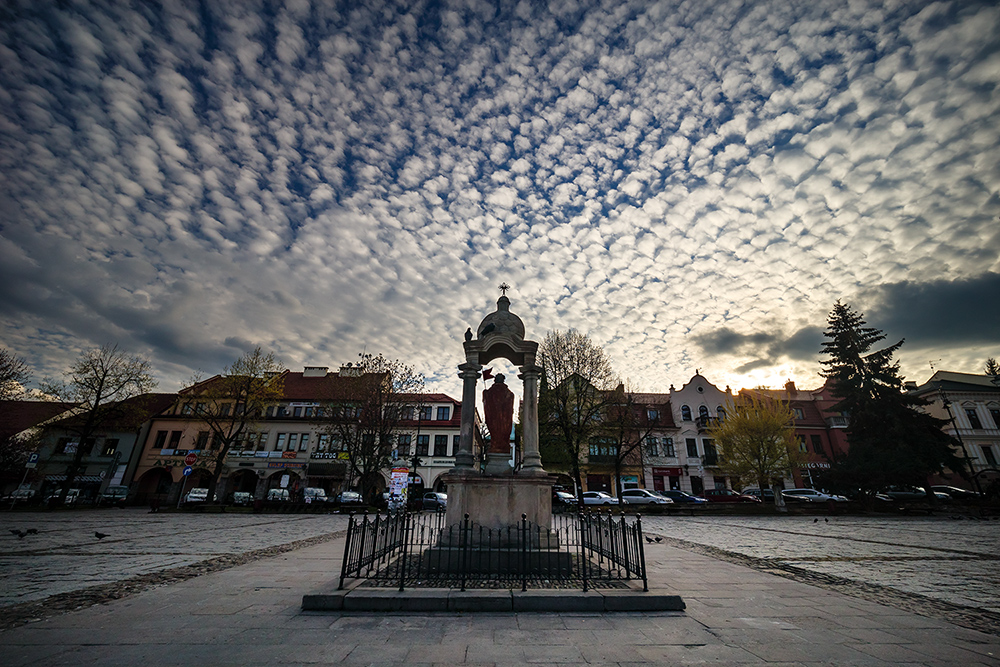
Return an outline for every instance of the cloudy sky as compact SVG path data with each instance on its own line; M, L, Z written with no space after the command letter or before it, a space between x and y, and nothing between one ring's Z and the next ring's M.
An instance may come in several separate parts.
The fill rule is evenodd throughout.
M683 384L697 368L718 386L818 385L819 349L827 315L838 298L851 304L892 339L907 338L899 357L906 378L924 381L935 367L977 373L986 357L1000 354L1000 11L993 2L751 1L623 1L339 3L325 0L96 3L13 0L0 7L0 343L27 360L38 378L59 375L82 349L112 341L151 359L163 390L177 390L194 373L213 374L254 345L274 350L289 367L345 364L364 350L406 360L428 376L429 388L460 397L461 334L494 309L500 282L510 283L512 306L537 341L551 329L579 329L605 348L619 372L648 392Z

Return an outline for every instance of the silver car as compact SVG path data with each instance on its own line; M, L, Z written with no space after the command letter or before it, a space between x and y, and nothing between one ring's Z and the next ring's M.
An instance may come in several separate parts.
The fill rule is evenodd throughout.
M621 492L621 500L627 504L657 504L664 505L673 503L672 499L656 494L646 489L626 489Z
M606 493L601 491L589 491L583 493L583 500L585 505L615 505L619 504L618 499L613 497Z

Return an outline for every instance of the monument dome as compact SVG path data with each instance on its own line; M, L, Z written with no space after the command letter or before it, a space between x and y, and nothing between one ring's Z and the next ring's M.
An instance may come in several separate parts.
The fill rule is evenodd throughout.
M477 337L482 338L489 335L504 334L523 340L525 333L525 326L519 317L509 311L510 301L505 295L499 298L497 302L497 310L484 318L477 329Z

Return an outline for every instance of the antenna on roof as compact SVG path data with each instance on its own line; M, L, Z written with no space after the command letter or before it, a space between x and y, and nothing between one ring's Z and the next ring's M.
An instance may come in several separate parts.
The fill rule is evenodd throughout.
M935 363L940 362L943 360L939 358L940 359L930 360L928 362L930 367L932 371L936 370Z

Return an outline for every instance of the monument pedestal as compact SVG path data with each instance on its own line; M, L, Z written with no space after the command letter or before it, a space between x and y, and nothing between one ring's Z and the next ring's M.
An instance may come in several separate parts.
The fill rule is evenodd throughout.
M446 525L455 525L463 521L466 513L478 525L495 530L503 529L521 523L522 515L526 515L527 521L543 528L551 528L551 489L553 481L549 475L524 477L509 475L492 477L457 475L449 473L446 479L448 496Z

